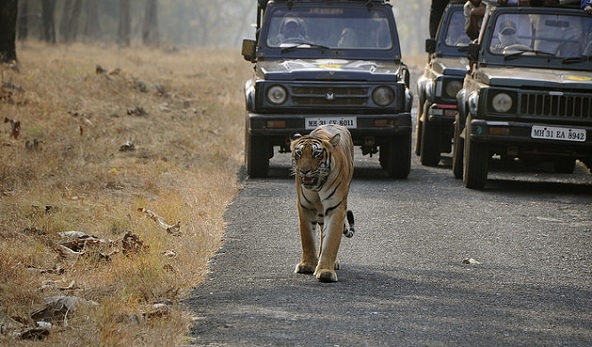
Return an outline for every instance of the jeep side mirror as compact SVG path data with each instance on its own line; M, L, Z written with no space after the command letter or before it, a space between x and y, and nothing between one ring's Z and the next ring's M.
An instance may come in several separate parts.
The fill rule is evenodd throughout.
M431 38L427 38L425 42L425 51L430 54L434 53L436 49L436 40Z
M468 47L468 58L470 62L476 62L480 59L479 58L480 45L475 43L470 43Z
M251 39L244 39L242 43L242 54L245 60L252 62L256 61L255 60L256 52L256 41Z

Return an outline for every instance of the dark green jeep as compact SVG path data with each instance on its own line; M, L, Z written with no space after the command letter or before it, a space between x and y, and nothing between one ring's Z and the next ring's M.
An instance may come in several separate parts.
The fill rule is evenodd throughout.
M245 59L254 63L254 76L245 84L246 110L246 142L245 159L247 172L250 177L263 177L268 174L269 160L274 154L274 147L278 147L280 152L289 152L290 135L297 133L308 133L319 125L332 123L344 125L350 130L355 145L361 147L363 155L379 153L380 164L393 178L406 178L410 171L411 143L411 114L412 96L408 89L410 72L402 61L398 35L392 8L389 3L382 0L336 0L332 1L312 0L258 0L256 40L243 40L242 53Z
M441 153L450 153L452 149L451 143L453 132L453 124L457 108L456 101L457 92L461 89L468 65L467 54L470 38L465 34L463 4L456 2L450 4L443 13L435 39L426 39L426 51L429 55L428 62L425 67L424 72L417 83L418 106L416 128L415 154L419 156L423 166L437 166L441 158Z
M483 189L487 180L489 159L494 155L503 160L519 160L529 164L544 162L552 162L557 173L573 173L576 159L588 163L592 157L592 46L591 40L592 16L577 8L557 7L496 6L488 5L477 44L469 45L470 70L458 95L458 113L455 120L453 160L453 170L456 178L462 178L467 188Z

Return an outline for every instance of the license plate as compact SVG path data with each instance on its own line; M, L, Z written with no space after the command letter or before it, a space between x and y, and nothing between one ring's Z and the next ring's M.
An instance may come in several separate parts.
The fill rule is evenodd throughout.
M584 142L586 141L586 130L582 129L557 127L540 126L532 126L531 135L532 138L542 139L557 140L565 141Z
M305 129L313 129L319 126L327 124L335 124L344 126L347 128L357 128L357 117L316 117L314 118L305 118Z

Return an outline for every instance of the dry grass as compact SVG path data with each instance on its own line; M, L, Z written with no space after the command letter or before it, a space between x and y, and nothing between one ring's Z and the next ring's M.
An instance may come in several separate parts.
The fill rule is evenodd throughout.
M242 86L251 69L237 51L185 50L170 53L146 48L120 49L113 47L93 47L78 45L49 47L35 42L19 47L19 72L1 66L0 119L20 121L20 131L16 137L9 121L0 125L0 312L24 323L31 323L31 313L44 306L44 298L57 295L70 295L97 302L98 306L82 306L52 324L43 346L173 346L181 343L190 321L175 303L203 278L209 258L220 245L224 227L223 213L237 190L237 172L242 161L243 146L244 106ZM85 247L83 256L62 257L56 249L63 240L58 233L72 230L79 231L113 241L113 246ZM181 223L181 236L172 236L138 208L147 208L165 219L168 224ZM122 239L126 232L137 235L144 251L124 253ZM169 310L161 316L148 318L141 314L158 302L167 302ZM11 337L0 333L0 345L26 346L40 343ZM107 261L98 256L116 251ZM175 251L176 257L167 257L161 252ZM142 116L129 111L141 109L147 113ZM97 63L107 71L96 73Z

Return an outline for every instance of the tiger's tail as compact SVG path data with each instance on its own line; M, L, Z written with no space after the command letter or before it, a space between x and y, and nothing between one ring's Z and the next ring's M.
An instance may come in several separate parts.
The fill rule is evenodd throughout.
M354 220L354 216L352 211L348 209L347 214L347 224L344 224L344 229L343 234L348 238L349 238L353 237L355 233ZM349 224L349 229L348 227Z

